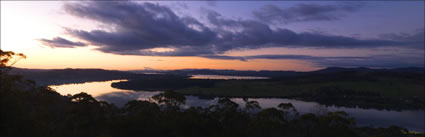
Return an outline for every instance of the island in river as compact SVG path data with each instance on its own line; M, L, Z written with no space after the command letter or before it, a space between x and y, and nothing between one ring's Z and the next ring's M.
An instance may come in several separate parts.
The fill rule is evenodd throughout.
M186 77L177 77L179 76L167 77L145 78L133 79L112 84L112 87L121 89L153 91L162 90L175 90L180 93L187 95L194 95L204 97L247 97L251 98L266 97L271 97L290 98L308 101L314 101L326 105L331 105L349 107L371 108L380 109L398 110L407 109L421 109L425 108L424 77L423 71L410 71L407 69L395 69L391 70L383 69L372 69L360 68L354 69L332 68L322 70L313 72L297 73L297 75L278 77L273 77L269 79L230 79L226 80L216 79L193 79Z
M14 68L10 73L22 75L27 79L35 80L38 85L54 85L70 83L81 83L91 81L101 81L119 79L128 79L128 81L123 81L112 84L112 87L121 89L150 91L167 90L174 90L182 94L189 95L194 95L204 97L248 97L252 98L269 97L289 98L307 101L314 101L324 105L331 105L349 107L355 107L396 110L407 109L415 110L425 108L424 77L424 68L373 69L365 68L328 68L316 71L308 72L280 71L247 71L225 70L195 70L191 69L183 70L159 71L148 72L140 71L117 71L97 69L71 69L39 70ZM196 74L211 75L225 75L234 76L241 75L255 77L261 77L262 79L192 79L191 76ZM266 77L270 79L263 79Z
M28 129L45 129L51 131L59 126L73 136L81 136L87 133L98 135L130 136L141 132L146 133L160 129L173 129L164 136L175 131L184 131L181 135L189 135L188 131L208 129L214 133L222 133L217 136L229 135L227 133L240 133L236 129L241 129L242 133L251 129L272 129L271 131L292 131L281 133L272 133L277 135L292 134L296 135L309 134L320 134L319 136L374 136L423 136L423 134L397 127L380 128L368 127L356 127L352 119L346 118L347 114L343 112L330 112L323 115L303 114L295 119L283 119L282 123L276 123L276 118L281 118L279 114L288 112L285 106L292 106L292 104L279 104L279 109L273 108L264 109L251 117L248 109L237 109L238 105L227 98L220 98L212 108L197 108L193 107L183 110L174 109L179 105L166 105L168 109L163 110L159 108L165 105L147 101L129 101L121 108L117 108L112 104L96 100L87 93L80 93L73 95L60 95L50 88L43 88L12 86L2 86L5 90L19 87L23 88L12 92L6 92L1 96L3 101L2 106L10 110L5 114L9 117L5 123L9 129L15 129L20 126L11 123L18 123L31 122ZM403 97L415 97L417 93L420 99L424 97L414 87L407 92L391 91L398 94L380 93L381 90L375 90L366 84L369 90L356 92L356 88L366 86L358 84L363 82L375 85L377 89L383 89L389 85L401 89L408 87L407 84L420 85L418 89L424 88L419 83L423 82L423 73L409 73L378 70L369 72L346 71L319 73L305 73L301 75L288 77L278 77L260 80L231 80L191 79L184 75L154 75L147 77L142 76L134 78L129 78L127 83L133 83L134 88L145 88L153 90L160 88L164 90L175 90L181 93L185 91L197 91L191 89L209 89L213 92L220 88L220 84L232 82L237 83L230 83L230 88L238 83L242 86L236 88L241 93L247 91L245 96L262 97L253 93L262 91L248 90L254 86L263 82L265 90L269 86L278 86L284 84L288 86L303 87L307 86L314 87L308 84L319 84L317 90L311 91L305 90L305 93L316 93L310 96L331 99L332 96L347 98L347 101L363 97L378 97L382 96L390 98ZM153 98L159 101L163 99L170 101L178 99L180 103L186 103L181 95L171 92L165 92ZM290 94L275 97L290 97L299 99L303 97L308 97L308 94L301 94L297 96L289 96ZM88 120L97 123L96 126L85 128ZM246 106L255 107L257 102L253 102L246 100ZM189 129L174 129L176 124L181 126ZM264 133L258 131L247 133L241 136L248 136L253 133ZM71 128L76 130L68 130L67 125L76 125ZM351 82L359 86L346 86ZM108 135L101 131L113 131ZM340 83L332 85L321 84L326 83ZM227 126L236 122L237 126ZM169 93L173 96L163 98ZM235 122L234 118L243 118ZM215 125L219 126L215 129L210 129ZM151 84L142 83L150 80ZM210 95L212 96L232 96L225 95ZM273 129L276 124L280 128ZM204 122L211 123L208 127ZM322 96L320 92L328 93ZM340 91L345 96L339 96ZM51 123L47 127L44 123ZM159 131L154 134L164 133ZM335 123L341 123L335 127ZM68 73L63 76L70 76ZM225 106L222 110L220 106ZM92 131L100 131L95 133ZM35 134L31 132L27 134ZM66 121L63 123L57 122Z

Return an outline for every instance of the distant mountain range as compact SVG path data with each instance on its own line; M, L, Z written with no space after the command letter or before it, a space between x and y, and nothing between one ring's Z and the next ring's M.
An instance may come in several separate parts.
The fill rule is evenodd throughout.
M101 81L119 79L128 79L137 76L133 73L121 71L108 70L98 69L30 69L14 68L9 72L12 74L16 74L24 76L24 78L36 81L38 85L42 86L47 85L53 85L69 83L80 83L92 81Z
M265 70L255 71L228 70L206 69L189 69L171 70L167 71L161 70L156 71L154 70L141 70L131 71L129 72L138 73L159 73L163 74L182 75L217 75L238 76L248 76L271 77L287 77L303 75L308 74L313 74L311 73L318 74L329 73L349 71L364 72L384 71L389 72L410 72L423 73L425 72L425 68L415 67L402 68L388 69L375 69L362 67L358 68L349 68L333 67L329 67L327 68L315 71L306 72L288 71L273 71Z
M380 72L419 73L423 74L425 72L425 68L410 67L408 68L384 69L358 68L350 68L330 67L324 69L308 72L284 71L270 71L266 70L256 71L225 70L205 69L191 69L169 70L146 70L124 71L109 70L97 69L32 69L14 68L9 72L12 74L18 74L24 76L24 78L34 80L40 85L64 84L67 83L79 83L91 81L102 81L118 79L127 79L156 77L159 75L171 75L185 77L189 75L194 75L198 74L203 75L216 75L239 76L250 76L269 77L273 78L301 76L309 74L324 74L338 72L354 71L357 72Z
M414 72L423 73L425 72L425 68L415 67L398 68L390 69L373 69L364 67L354 68L349 68L333 67L329 67L327 68L315 71L313 71L311 72L318 73L324 73L335 72L352 71L364 72L381 71L398 72Z

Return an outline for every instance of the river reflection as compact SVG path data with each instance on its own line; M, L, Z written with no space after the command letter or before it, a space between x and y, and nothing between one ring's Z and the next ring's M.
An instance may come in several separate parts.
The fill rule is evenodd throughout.
M135 92L131 90L124 90L111 87L111 84L115 82L126 81L128 80L111 80L111 81L91 82L82 83L76 84L68 84L58 85L54 85L48 86L53 89L54 89L59 93L63 95L71 94L72 95L82 92L86 92L95 97L100 95L115 92Z
M308 102L290 99L276 98L252 98L248 99L258 101L261 107L264 108L277 107L281 102L292 103L299 113L323 113L329 111L344 111L356 119L357 125L361 126L382 127L387 127L391 125L395 125L417 131L424 132L424 126L425 116L424 110L416 111L391 111L370 109L335 107L331 106L327 107L314 102ZM154 95L162 92L160 91L153 92L143 91L137 91L117 89L110 86L113 82L126 81L124 80L111 80L113 81L93 82L89 82L81 84L71 84L57 85L49 86L58 92L63 95L71 94L72 95L82 92L90 94L98 100L105 101L116 104L118 106L122 106L130 100L149 100ZM218 98L202 99L196 96L186 96L186 108L191 106L200 107L207 107L217 102ZM244 106L244 102L242 98L232 98L233 101L237 103L242 107Z

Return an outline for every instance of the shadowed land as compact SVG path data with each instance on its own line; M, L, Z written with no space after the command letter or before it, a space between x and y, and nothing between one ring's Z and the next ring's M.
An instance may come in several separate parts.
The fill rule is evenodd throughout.
M341 68L336 71L332 67L333 71L326 69L320 71L300 73L295 76L275 77L270 79L260 80L224 80L202 79L189 79L182 77L178 77L172 78L164 77L156 79L134 79L117 83L113 83L112 86L120 89L141 90L166 90L173 89L180 93L187 95L193 95L205 97L248 97L252 98L265 97L271 97L292 98L301 100L318 102L322 104L349 107L354 107L384 109L396 110L407 109L423 109L425 101L424 84L424 73L415 68L414 71L399 71L404 69L385 70L360 68L358 69L345 69Z

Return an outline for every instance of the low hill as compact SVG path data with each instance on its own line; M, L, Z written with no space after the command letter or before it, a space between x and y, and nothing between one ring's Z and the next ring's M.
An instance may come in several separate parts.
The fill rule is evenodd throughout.
M39 86L52 85L62 84L69 83L79 83L91 81L101 81L117 79L128 79L137 77L139 75L132 73L128 72L108 70L98 69L31 69L13 68L10 73L15 74L22 75L26 79L34 80Z

